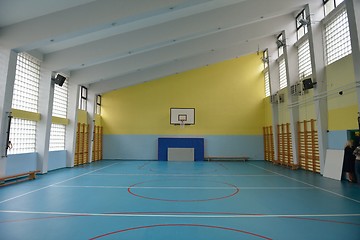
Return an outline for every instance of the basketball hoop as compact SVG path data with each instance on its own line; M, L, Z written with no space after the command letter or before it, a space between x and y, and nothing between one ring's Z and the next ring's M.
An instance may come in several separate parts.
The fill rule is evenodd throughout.
M185 126L185 121L184 120L180 120L180 128L184 128Z
M187 120L187 115L185 114L179 114L178 116L178 120L180 124L180 128L184 128L185 127L185 123Z

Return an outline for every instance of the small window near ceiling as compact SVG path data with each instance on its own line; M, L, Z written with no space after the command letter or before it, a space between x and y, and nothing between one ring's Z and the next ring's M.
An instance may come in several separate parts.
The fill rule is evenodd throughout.
M309 19L306 17L305 10L302 10L296 17L296 26L297 40L298 40L305 35L308 31L308 23Z
M345 0L323 0L324 10L325 17L327 15L338 6L340 6L338 5L344 1Z
M96 114L99 114L100 116L101 112L101 95L97 95L96 98Z
M278 55L279 57L283 55L284 51L284 48L285 44L283 34L279 34L277 38L276 44L277 44L278 51Z
M83 86L81 86L80 89L79 106L80 111L81 110L85 110L86 112L87 108L87 99L88 97L87 88Z

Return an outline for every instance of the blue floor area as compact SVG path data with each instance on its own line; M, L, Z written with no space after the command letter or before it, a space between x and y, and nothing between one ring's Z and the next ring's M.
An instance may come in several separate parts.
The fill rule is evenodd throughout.
M108 160L68 169L57 170L40 176L35 180L0 188L0 240L28 239L137 239L165 240L200 239L208 240L257 239L334 239L360 240L360 185L325 178L320 175L300 170L291 170L260 161L236 162L170 162L148 161L114 161Z

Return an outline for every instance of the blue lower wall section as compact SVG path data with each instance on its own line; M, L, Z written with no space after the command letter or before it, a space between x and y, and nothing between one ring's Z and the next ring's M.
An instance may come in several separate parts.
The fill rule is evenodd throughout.
M5 174L6 176L36 170L37 166L37 153L26 153L22 154L16 154L8 155L6 165L6 169Z
M158 138L167 137L172 137L176 138L183 137L191 137L189 136L183 136L177 135L173 136L163 135L103 135L103 158L108 159L144 160L157 160L158 156ZM239 136L229 135L209 135L207 136L190 136L193 137L197 137L204 138L205 150L205 156L246 156L253 160L264 160L263 139L262 135L253 136L255 135L243 135Z
M332 149L343 150L345 146L347 139L347 130L340 130L338 131L329 131L328 134L328 149Z
M66 150L61 150L63 151L50 151L49 154L48 167L48 171L54 170L62 168L65 168L66 166L67 153Z

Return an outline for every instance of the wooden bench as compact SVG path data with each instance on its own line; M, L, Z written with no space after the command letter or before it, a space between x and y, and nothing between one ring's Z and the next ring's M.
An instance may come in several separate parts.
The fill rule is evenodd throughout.
M215 160L224 161L239 161L239 160L244 162L250 159L249 157L241 156L209 156L204 158L206 159L204 160L211 161L217 161Z
M0 177L0 186L4 186L12 184L29 180L34 180L36 177L36 173L37 173L41 172L37 170L35 171L31 171L24 173L17 174L4 177Z

